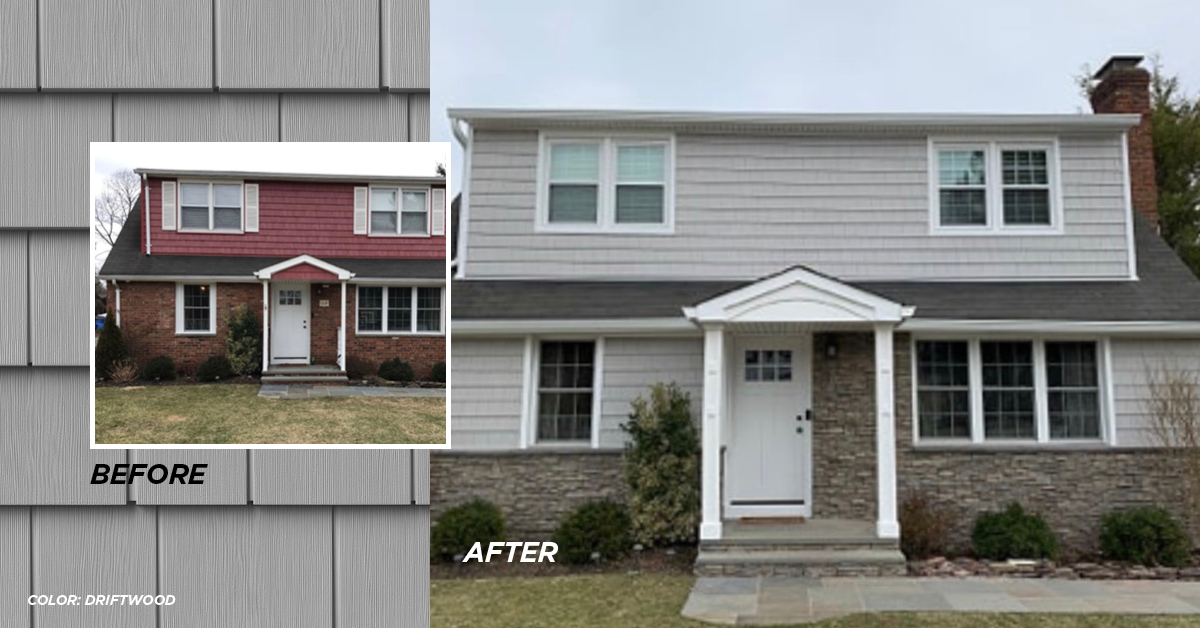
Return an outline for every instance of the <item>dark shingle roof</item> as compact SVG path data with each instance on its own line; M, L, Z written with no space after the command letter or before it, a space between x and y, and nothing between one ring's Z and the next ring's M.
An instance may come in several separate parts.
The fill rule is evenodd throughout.
M254 272L293 257L188 256L180 255L144 255L140 252L141 214L133 211L126 222L100 273L100 277L158 276L251 277ZM440 279L446 277L446 261L441 259L384 259L328 258L322 260L353 272L357 277L411 279Z
M1200 282L1144 220L1137 218L1135 231L1140 281L1040 282L850 282L855 286L916 309L916 318L982 320L1141 321L1200 321ZM689 281L584 282L580 281L455 281L452 292L452 316L454 320L513 320L665 318L682 316L681 309L753 282Z

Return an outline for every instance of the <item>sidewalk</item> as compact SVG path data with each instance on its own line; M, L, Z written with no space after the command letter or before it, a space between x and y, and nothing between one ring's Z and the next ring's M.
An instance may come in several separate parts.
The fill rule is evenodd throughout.
M683 610L684 617L722 624L773 624L811 622L854 613L893 611L930 611L1149 614L1200 614L1200 582L1055 580L1051 579L841 578L816 579L773 577L746 578L702 577L697 580Z
M258 396L261 397L290 400L323 397L389 397L398 398L421 397L437 397L446 398L446 388L405 388L358 386L319 386L294 384L280 385L267 384L261 386Z

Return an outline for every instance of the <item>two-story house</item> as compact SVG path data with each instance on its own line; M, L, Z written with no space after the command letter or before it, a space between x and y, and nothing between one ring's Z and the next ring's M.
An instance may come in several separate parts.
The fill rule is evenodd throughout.
M343 379L348 356L376 362L399 357L412 365L417 377L427 377L435 363L445 361L446 303L446 189L442 177L391 177L138 169L143 189L139 210L131 213L101 271L101 278L108 281L110 309L130 341L133 357L140 363L159 354L173 358L182 370L192 370L211 355L224 355L227 313L244 304L261 313L263 332L263 372L269 377L287 364L328 366L319 376Z
M964 540L977 513L1016 501L1046 516L1067 547L1091 548L1102 513L1133 504L1157 504L1180 512L1179 479L1152 435L1148 406L1155 369L1200 369L1200 285L1158 235L1147 73L1134 58L1119 57L1101 68L1092 98L1095 115L780 114L454 109L448 113L466 158L454 284L451 452L434 457L431 485L439 508L478 494L499 503L518 532L545 533L579 502L622 496L622 431L632 400L656 382L675 382L689 392L702 434L700 567L708 572L771 571L772 551L752 556L719 545L756 538L772 547L811 533L839 547L856 537L864 549L893 548L899 533L898 504L911 490L957 511L954 538ZM876 555L884 571L897 569L898 551ZM750 522L802 520L806 525L753 527Z

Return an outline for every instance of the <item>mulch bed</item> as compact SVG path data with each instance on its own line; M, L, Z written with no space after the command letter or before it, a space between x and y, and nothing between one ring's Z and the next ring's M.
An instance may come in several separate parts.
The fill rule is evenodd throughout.
M467 563L432 563L430 576L434 579L475 579L521 577L539 577L596 574L627 573L633 572L681 575L691 575L697 551L694 547L673 548L656 548L633 554L621 559L592 565L570 565L559 562L551 563L533 563L507 562L507 551L502 557L494 556L491 563L481 563L474 561Z
M926 560L908 562L908 572L910 576L925 577L1006 577L1104 580L1123 579L1148 580L1181 580L1200 581L1200 564L1194 557L1191 564L1182 568L1162 567L1149 567L1109 561L1059 563L1045 560L1007 561L990 561L967 558L948 559L943 557L937 557Z
M175 380L136 380L132 383L120 384L104 380L95 381L95 387L99 388L114 387L120 388L131 387L164 386L197 385L224 384L259 384L259 378L248 376L237 376L232 378L210 382L201 382L190 376L179 375Z

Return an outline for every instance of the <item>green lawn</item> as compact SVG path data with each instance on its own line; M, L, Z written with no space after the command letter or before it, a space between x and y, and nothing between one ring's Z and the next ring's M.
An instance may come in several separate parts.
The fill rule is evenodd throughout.
M651 574L637 576L608 574L600 575L470 580L434 580L431 585L431 605L432 625L436 628L496 628L514 626L534 628L614 628L637 627L671 628L680 627L699 628L710 624L684 619L679 614L693 582L692 576ZM1171 628L1200 627L1200 618L1194 617L1034 614L928 613L887 613L883 614L859 614L806 625L821 628L862 628L875 627L898 628Z
M295 444L322 443L371 444L445 444L446 432L446 400L442 398L333 397L296 400L258 398L258 385L222 384L218 385L174 385L127 389L106 387L96 389L96 442L118 444Z

